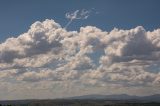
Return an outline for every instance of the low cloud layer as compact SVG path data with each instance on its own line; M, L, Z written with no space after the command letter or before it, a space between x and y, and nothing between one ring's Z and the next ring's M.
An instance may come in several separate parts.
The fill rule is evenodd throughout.
M136 94L134 93L145 95L151 93L160 93L158 89L160 88L160 64L160 29L157 29L151 32L146 30L141 26L129 30L113 29L112 31L108 32L92 26L81 27L79 32L75 31L68 31L60 26L60 25L53 20L46 20L42 22L38 21L31 25L30 29L25 33L20 35L16 38L8 38L7 40L0 44L0 81L2 82L0 85L0 90L3 91L3 89L7 88L7 91L3 95L12 99L12 96L8 95L18 95L17 98L23 98L38 97L37 92L41 95L47 94L43 97L52 97L71 96L80 94L95 93L123 93ZM28 94L22 89L29 90L29 88L31 93ZM50 91L55 93L52 95L48 92ZM118 86L120 89L116 90ZM20 94L23 92L23 93L27 95ZM66 91L69 92L67 95Z

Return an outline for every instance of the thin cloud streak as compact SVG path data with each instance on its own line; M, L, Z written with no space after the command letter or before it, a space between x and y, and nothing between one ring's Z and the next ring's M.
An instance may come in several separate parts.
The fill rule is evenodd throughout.
M83 10L77 10L73 12L69 12L65 14L66 17L69 21L64 28L66 29L72 22L72 21L77 20L81 20L86 19L91 15L89 14L93 11L89 10L81 9Z

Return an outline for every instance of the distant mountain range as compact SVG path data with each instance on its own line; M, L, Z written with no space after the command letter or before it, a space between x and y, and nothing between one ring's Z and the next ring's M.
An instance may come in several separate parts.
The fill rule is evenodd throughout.
M76 100L85 101L87 100L92 101L109 101L117 103L119 102L122 103L120 102L124 103L122 102L131 103L129 102L134 103L132 102L137 103L145 103L156 102L160 103L160 94L157 94L149 96L133 96L125 94L113 95L102 95L92 94L94 95L89 95L77 96L65 98L57 99L49 99L43 100L45 99L41 100L37 99L25 100L3 100L1 101L0 99L0 104L23 104L38 103L36 102L41 103L56 103L60 102L58 103L69 101L78 101Z
M92 95L88 95L78 96L67 98L70 99L96 99L111 100L130 100L145 101L156 102L160 102L160 94L158 94L147 96L133 96L125 94L113 95L98 95L94 94Z

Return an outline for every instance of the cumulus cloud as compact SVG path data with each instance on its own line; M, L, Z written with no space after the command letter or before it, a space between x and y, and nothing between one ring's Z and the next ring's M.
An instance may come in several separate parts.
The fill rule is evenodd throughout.
M25 84L29 86L34 83L35 84L39 84L36 88L41 86L45 83L52 84L45 89L54 89L54 87L58 85L62 90L71 89L66 87L68 83L70 86L78 87L75 89L85 89L89 88L95 91L102 91L102 87L108 89L111 87L114 92L118 92L115 87L120 86L125 88L123 89L130 89L133 93L135 89L148 87L148 89L152 88L157 89L159 88L160 80L160 72L158 71L159 67L160 49L160 28L153 31L147 31L141 26L128 30L113 29L112 31L108 32L92 26L81 27L79 32L75 31L68 31L60 26L60 25L53 20L48 20L48 19L42 22L35 22L26 33L20 35L16 38L8 38L7 40L0 44L0 81L7 83L15 84L19 84L20 87ZM77 18L78 11L73 14L72 18ZM87 14L87 12L83 10L82 15ZM70 17L69 13L66 17ZM1 89L5 85L2 85ZM86 91L91 93L92 91ZM153 91L154 93L158 91Z

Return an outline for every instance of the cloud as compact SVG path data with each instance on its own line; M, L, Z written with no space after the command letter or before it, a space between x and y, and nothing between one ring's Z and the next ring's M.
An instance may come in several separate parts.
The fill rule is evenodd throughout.
M75 20L86 19L91 15L89 14L93 11L89 10L81 9L83 10L77 10L73 12L67 12L65 15L65 17L70 21L66 24L65 29L73 22L71 21Z
M106 90L104 88L108 89L112 88L113 92L111 93L125 91L129 90L134 94L136 90L144 88L152 93L158 92L160 81L160 72L158 71L159 67L160 49L160 28L153 31L147 31L141 26L128 30L113 29L112 31L108 32L92 26L81 27L79 32L75 31L68 31L60 26L60 25L53 20L48 20L48 19L42 22L35 22L26 33L20 35L16 38L8 38L7 40L0 44L0 81L7 84L1 85L0 89L4 89L6 87L10 87L9 89L15 90L14 89L20 90L20 88L16 88L12 89L9 84L21 86L22 88L27 89L27 85L32 88L34 84L38 85L33 89L42 89L36 92L44 91L42 85L48 83L46 90L50 90L55 89L60 92L64 92L72 88L81 89L82 91L88 89L92 89L91 91L81 92L79 93L87 93L102 92ZM125 89L120 91L116 90L117 86L123 87ZM71 94L73 93L78 94L79 92L73 90ZM29 95L26 97L31 97L34 95ZM77 12L73 14L78 14ZM54 88L57 86L59 88ZM19 93L18 91L15 92Z
M66 13L66 18L70 20L79 19L87 19L89 15L89 13L92 11L83 9L81 11L79 10L74 11L73 13L68 13L70 12Z
M28 57L39 54L42 54L51 50L55 52L56 53L58 52L61 46L60 42L58 42L58 39L61 39L58 33L61 32L60 25L51 20L47 20L42 23L40 22L36 22L32 25L30 30L28 32L21 35L17 38L10 38L5 41L7 42L2 43L0 49L0 62L11 62L16 58L21 58Z

